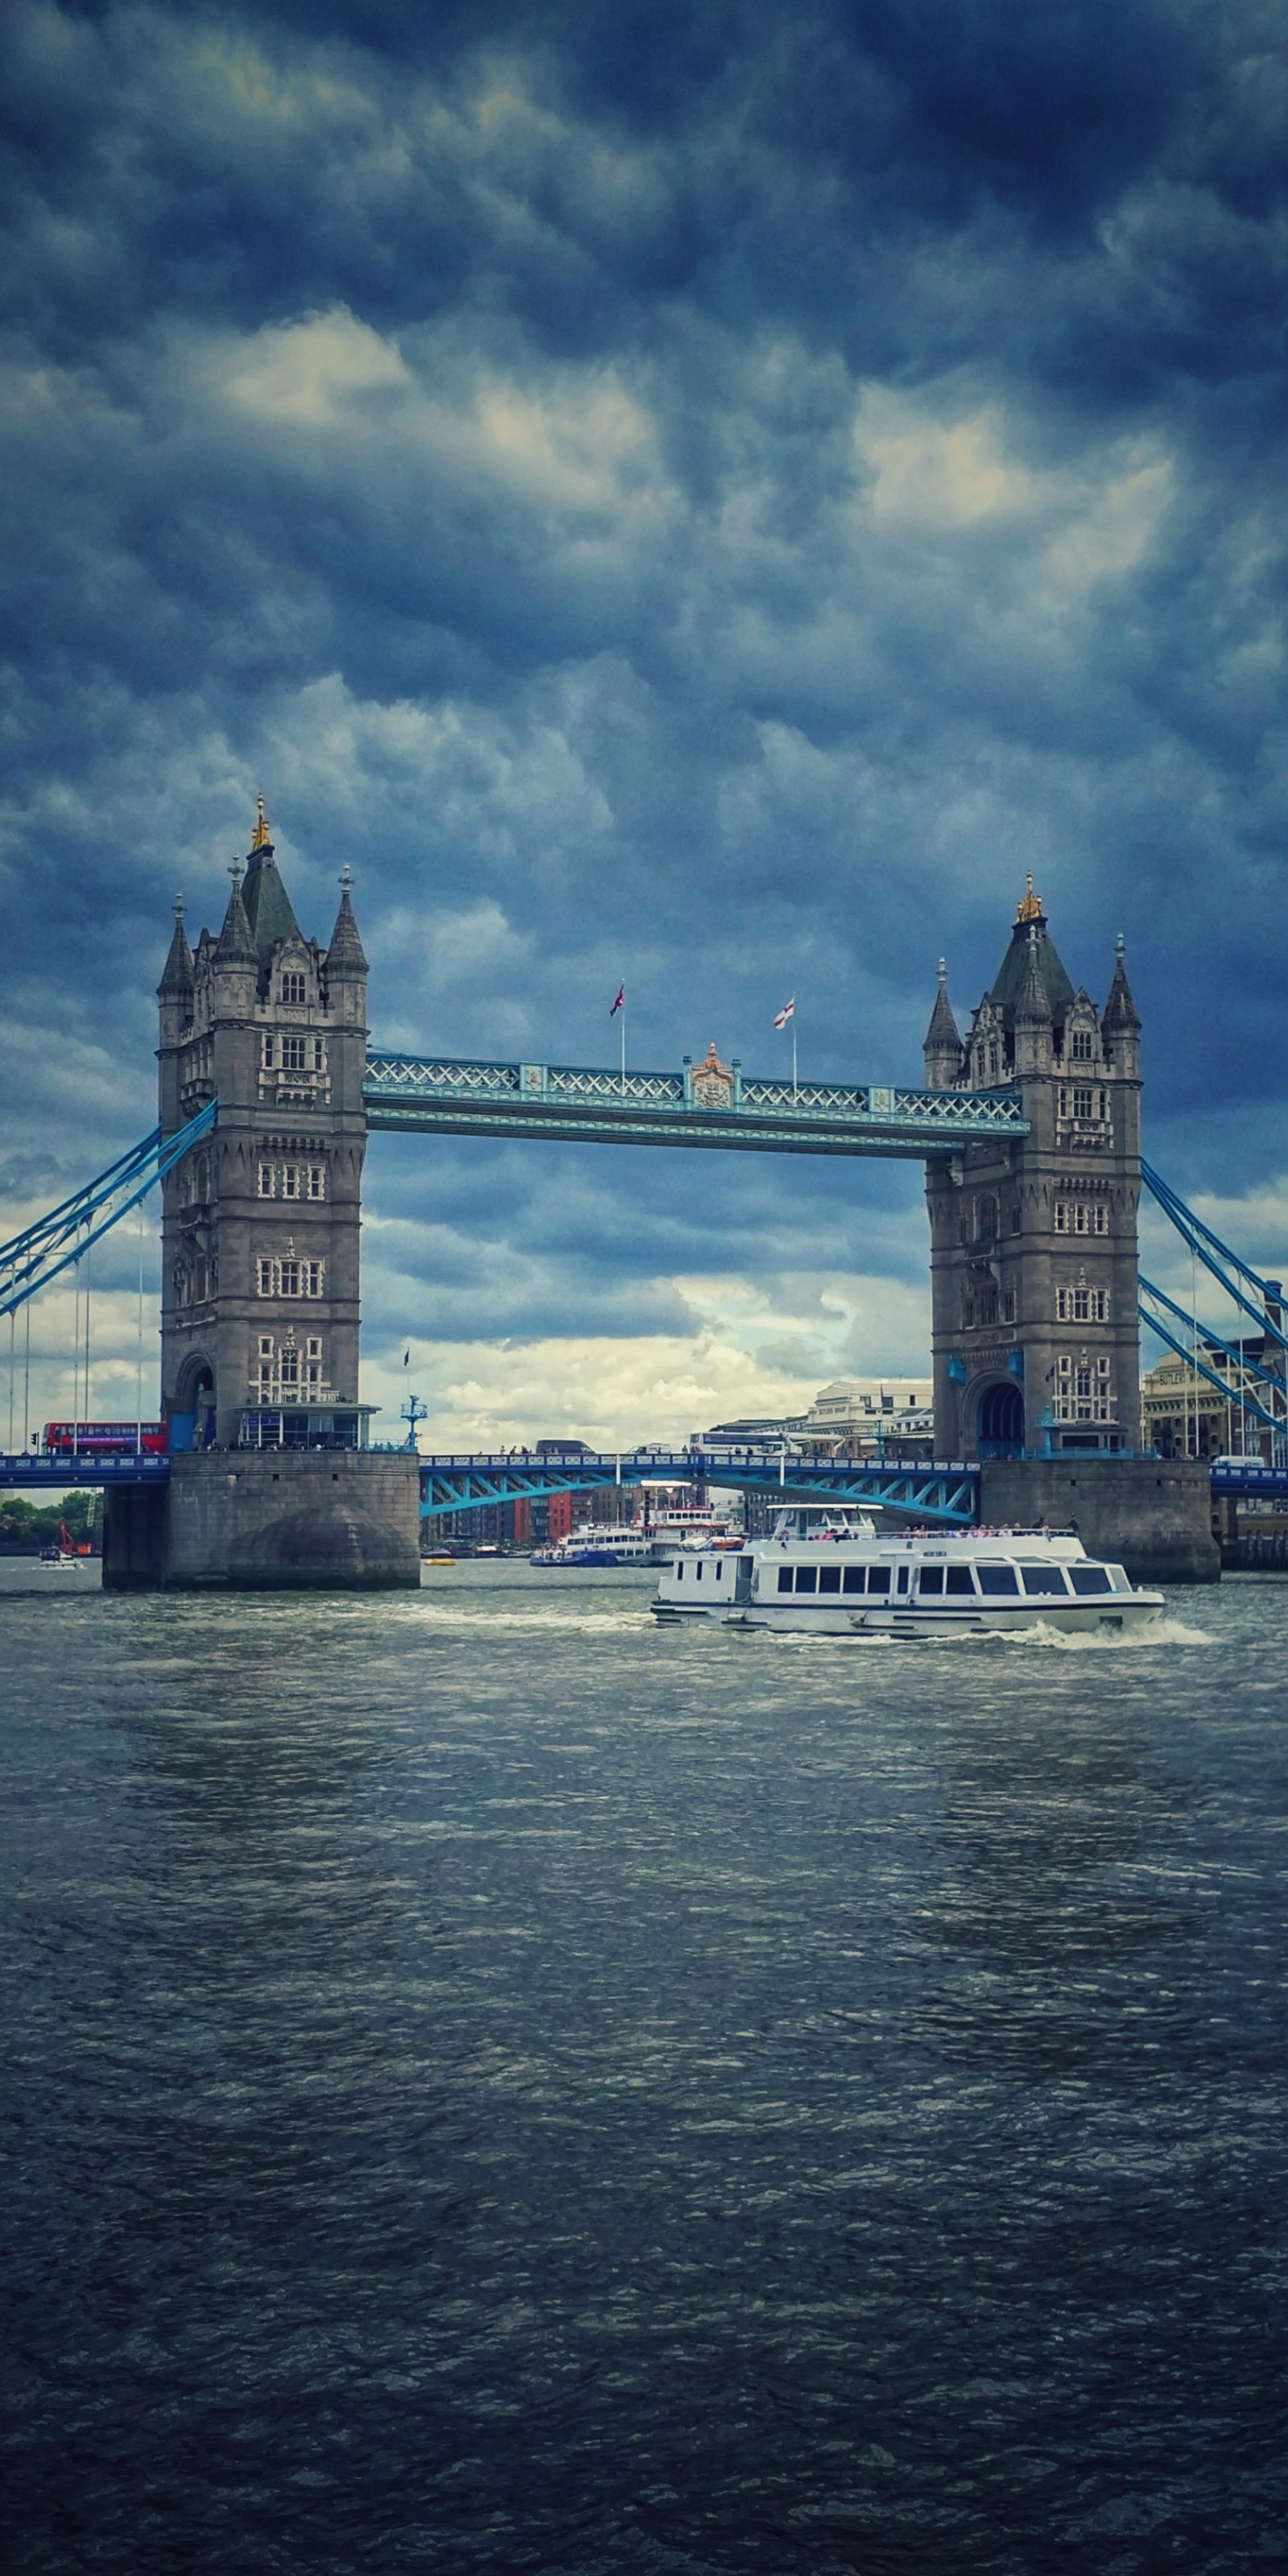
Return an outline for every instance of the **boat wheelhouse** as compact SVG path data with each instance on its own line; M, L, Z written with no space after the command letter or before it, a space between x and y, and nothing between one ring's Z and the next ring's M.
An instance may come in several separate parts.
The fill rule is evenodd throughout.
M783 1513L772 1537L751 1542L735 1555L710 1550L676 1559L664 1568L651 1609L662 1620L712 1619L786 1631L919 1639L1004 1634L1041 1625L1070 1632L1122 1632L1155 1621L1164 1607L1161 1593L1135 1590L1122 1566L1090 1558L1075 1532L972 1530L968 1532L921 1531L878 1537L870 1522L861 1530L821 1518L810 1528L808 1513Z

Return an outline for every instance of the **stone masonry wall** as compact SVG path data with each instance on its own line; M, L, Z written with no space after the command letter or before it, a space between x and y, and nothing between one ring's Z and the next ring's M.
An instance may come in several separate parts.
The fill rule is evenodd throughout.
M1207 1468L1200 1463L1068 1456L1054 1458L988 1461L982 1467L981 1521L987 1526L1075 1526L1089 1554L1122 1563L1134 1582L1146 1584L1204 1583L1219 1580L1220 1554L1211 1526L1211 1495Z
M304 1589L415 1589L419 1584L419 1473L410 1453L212 1451L173 1458L162 1581L169 1588Z

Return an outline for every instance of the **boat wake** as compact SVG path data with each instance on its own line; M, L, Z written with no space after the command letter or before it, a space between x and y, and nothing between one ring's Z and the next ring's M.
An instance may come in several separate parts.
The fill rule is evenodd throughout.
M996 1642L1010 1649L1057 1650L1068 1653L1138 1651L1179 1645L1210 1646L1217 1641L1208 1633L1166 1613L1156 1619L1122 1631L1065 1632L1041 1622L1026 1629L992 1639L972 1642Z

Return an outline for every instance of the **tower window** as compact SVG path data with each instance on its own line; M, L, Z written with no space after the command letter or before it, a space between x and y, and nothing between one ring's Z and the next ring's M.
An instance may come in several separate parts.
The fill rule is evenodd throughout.
M256 1264L257 1295L262 1298L321 1299L325 1294L325 1262L321 1260L302 1260L293 1255L276 1258L261 1257Z
M1108 1320L1109 1306L1107 1290L1080 1284L1072 1288L1062 1287L1056 1291L1056 1312L1058 1320L1096 1321L1101 1322Z
M1074 1029L1071 1038L1071 1057L1076 1060L1090 1060L1093 1055L1093 1040L1091 1032L1084 1028Z
M1107 1422L1114 1420L1115 1400L1111 1391L1110 1363L1106 1358L1092 1362L1083 1351L1075 1361L1070 1354L1059 1355L1056 1365L1056 1410L1058 1419Z
M262 1064L265 1069L272 1069L276 1061L276 1042L274 1036L271 1032L265 1032L262 1041Z
M283 1070L294 1072L303 1072L305 1068L305 1050L306 1042L303 1036L294 1036L288 1035L281 1040Z
M301 1165L297 1164L261 1162L258 1167L258 1194L261 1198L294 1201L307 1199L316 1202L324 1201L326 1194L326 1166L322 1164Z
M281 999L284 1004L295 1006L304 1004L306 1000L306 979L303 972L295 971L283 972L281 988Z
M325 1053L324 1042L321 1037L315 1037L312 1043L312 1053L313 1069L320 1074L325 1068Z
M976 1204L976 1238L982 1242L990 1242L995 1239L998 1229L998 1212L996 1199L991 1196L984 1196Z

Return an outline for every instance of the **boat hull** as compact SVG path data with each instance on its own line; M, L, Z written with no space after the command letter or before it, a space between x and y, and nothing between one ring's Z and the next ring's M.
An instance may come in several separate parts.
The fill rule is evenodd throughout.
M716 1624L770 1630L780 1634L851 1636L923 1642L1015 1634L1038 1629L1074 1634L1127 1634L1149 1627L1166 1608L1163 1594L1135 1592L1094 1597L1085 1601L1036 1600L992 1605L980 1601L931 1607L893 1607L857 1612L841 1604L720 1606L711 1608L653 1601L652 1611L662 1624Z

